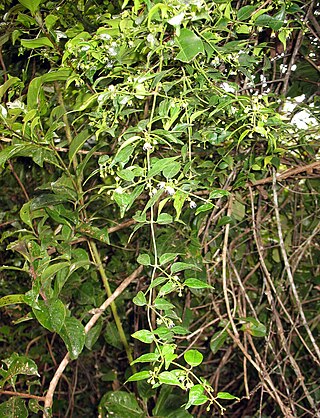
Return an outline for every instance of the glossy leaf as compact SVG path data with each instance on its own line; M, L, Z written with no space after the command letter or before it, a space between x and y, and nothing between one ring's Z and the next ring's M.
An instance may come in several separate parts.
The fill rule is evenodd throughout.
M59 333L64 323L65 318L66 314L66 310L64 305L62 301L58 299L47 299L46 301L40 300L38 301L37 306L33 308L33 312L36 318L42 326L50 331Z
M155 353L148 353L140 356L130 364L132 365L137 363L141 363L148 362L146 363L153 362L154 362L158 360L160 356L159 354Z
M85 341L85 334L84 327L80 321L73 317L69 317L65 319L64 324L59 333L65 344L69 353L71 359L77 359L81 353L83 349Z
M201 280L194 278L190 278L185 280L184 285L190 288L195 289L213 288L212 286L205 282Z
M192 31L189 29L182 28L179 36L175 38L175 42L181 51L177 54L176 59L180 60L180 61L188 63L200 53L204 53L204 48L202 40Z
M218 392L216 396L217 399L222 399L231 400L235 399L239 400L239 398L227 392Z
M0 417L7 418L27 418L29 414L25 404L25 400L21 398L17 397L11 397L9 400L0 404Z
M228 334L226 330L222 330L217 332L211 337L210 344L210 348L213 354L216 354L221 347L222 347L226 340L228 336Z
M129 379L127 379L127 382L130 382L143 380L151 378L150 377L150 375L149 371L140 371L142 372L138 372L129 377Z
M137 259L137 262L140 264L147 266L147 265L151 265L151 260L149 255L147 254L140 254Z
M189 391L189 396L188 401L184 409L188 409L190 406L195 405L201 405L208 401L210 399L205 395L204 394L204 389L202 385L198 384L192 387Z
M132 333L132 337L137 339L143 342L148 344L152 343L154 339L154 335L151 331L143 329L143 330L136 331L133 335Z
M137 295L133 298L133 303L134 303L138 306L144 306L148 303L147 302L145 295L142 291L139 291Z
M102 416L102 411L106 410L108 414L114 418L145 418L145 414L139 406L134 395L134 394L123 391L116 391L112 392L107 392L102 398L99 406L99 410Z
M1 298L0 299L0 307L16 304L25 303L24 294L15 294L11 295L4 296Z
M190 366L195 367L201 364L203 360L203 355L197 350L189 350L184 354L184 358L185 360Z

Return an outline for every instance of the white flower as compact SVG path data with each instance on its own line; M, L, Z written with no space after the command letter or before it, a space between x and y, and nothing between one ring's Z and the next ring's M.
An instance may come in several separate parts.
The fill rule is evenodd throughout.
M98 36L102 39L105 40L110 40L111 38L112 37L108 34L106 33L102 33Z
M197 206L196 202L192 201L190 201L189 205L191 209L195 209Z
M108 89L110 92L114 92L116 89L116 87L112 84L111 83L108 87Z
M153 34L149 33L146 39L147 39L147 42L151 44L153 46L155 44L156 40Z
M174 196L175 190L174 188L170 186L166 186L165 191L166 189L166 193L172 196L173 194Z
M295 72L294 71L296 70L297 66L298 65L294 64L291 66L291 71Z
M160 182L157 187L160 189L164 189L166 185L166 183L164 182Z
M80 50L82 51L86 51L90 49L90 46L88 45L83 45Z
M153 147L152 146L149 142L145 142L143 146L143 150L145 151L149 151L152 150Z
M280 65L279 69L280 67L280 72L283 74L287 72L288 66L284 64L280 64Z
M181 13L177 15L168 20L168 23L173 26L179 26L182 22L184 18L184 13Z
M117 53L114 47L110 47L108 51L109 55L112 56L116 56L117 54Z
M235 88L233 87L229 84L225 82L224 82L219 86L224 90L226 91L224 92L233 93L235 92Z
M122 187L118 187L115 189L115 193L120 194L124 193L123 192L123 188Z

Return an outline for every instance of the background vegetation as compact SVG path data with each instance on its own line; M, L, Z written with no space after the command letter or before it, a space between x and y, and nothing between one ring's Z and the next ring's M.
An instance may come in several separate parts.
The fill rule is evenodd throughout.
M319 239L319 64L319 5L317 1L143 0L108 1L96 0L5 0L1 2L0 69L0 184L1 216L0 325L0 417L54 416L59 417L208 417L224 415L228 417L319 417L319 312L320 304Z

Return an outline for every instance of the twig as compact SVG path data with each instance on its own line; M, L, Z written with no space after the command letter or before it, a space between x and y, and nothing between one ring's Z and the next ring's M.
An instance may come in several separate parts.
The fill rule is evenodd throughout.
M140 266L129 276L124 280L112 294L111 296L107 298L105 302L99 308L97 313L95 313L85 327L85 333L87 334L89 331L95 324L104 312L108 307L128 286L132 281L138 277L142 270L144 266ZM49 418L49 413L48 413L52 406L53 401L53 397L55 390L60 378L66 367L70 361L69 353L67 353L61 362L52 379L49 385L49 389L45 397L45 411L43 417L45 418Z
M283 180L294 176L303 172L307 172L309 173L315 170L320 169L320 161L316 161L316 162L306 165L294 168L291 168L287 170L280 172L276 174L277 180ZM250 186L255 187L263 184L272 183L273 178L272 176L262 179L258 180L250 184Z
M41 402L43 402L45 401L45 397L44 396L40 396L29 394L16 392L14 391L0 390L0 395L5 395L21 397L22 398L35 399Z
M298 311L311 342L318 357L320 362L320 350L310 329L305 316L299 296L295 285L293 276L286 251L284 242L283 237L279 209L277 192L276 187L277 179L276 175L276 171L277 170L273 169L273 180L272 185L274 205L277 227L278 231L279 241L281 251L285 267L290 285L297 305Z

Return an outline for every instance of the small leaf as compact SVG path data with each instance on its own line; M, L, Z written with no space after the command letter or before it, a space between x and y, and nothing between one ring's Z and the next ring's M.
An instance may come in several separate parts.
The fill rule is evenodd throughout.
M47 46L52 48L54 47L51 41L46 37L39 37L41 38L31 39L21 39L21 44L23 47L32 49L37 48L41 48Z
M212 209L215 206L211 203L207 203L205 204L204 204L198 207L196 211L195 215L197 215L202 212L205 212Z
M158 217L156 223L161 224L169 224L173 222L173 218L170 214L166 213L160 213Z
M193 367L197 366L201 364L203 360L203 355L197 350L189 350L184 354L184 358L187 363L191 366Z
M198 384L192 387L189 392L189 398L185 408L186 409L193 405L201 405L208 401L209 398L202 393L204 393L204 389L202 385Z
M228 334L226 330L216 332L211 338L210 343L210 348L213 354L216 354L221 347L222 347L228 336Z
M102 321L98 321L95 326L92 327L86 334L85 341L85 345L87 349L91 350L98 339L101 333L103 323Z
M181 168L181 164L178 162L174 161L167 165L163 170L163 175L168 179L173 179L179 172Z
M144 418L145 414L139 406L134 395L134 394L123 391L112 391L106 393L102 398L99 405L99 416L108 416L116 418ZM107 409L107 415L105 412Z
M171 267L171 273L174 274L181 271L186 270L199 270L201 269L193 264L181 262L175 262Z
M29 10L33 15L39 8L39 6L42 0L18 0L21 5L22 5Z
M158 375L159 382L162 383L169 385L176 385L181 386L181 383L178 378L174 373L168 371L164 371Z
M70 263L68 262L59 262L61 263L57 263L49 265L42 273L41 276L41 281L42 283L51 278L52 279L57 272L70 265Z
M177 253L165 253L160 256L159 261L160 265L163 265L175 259L179 254Z
M137 295L133 298L133 303L134 303L138 306L144 306L148 303L147 302L145 295L142 291L139 291Z
M225 196L229 196L231 194L226 190L221 189L217 189L212 191L211 190L209 197L211 199L215 199L220 198Z
M213 287L207 283L201 280L194 278L190 278L186 280L185 279L184 285L190 288L197 289L211 288L212 289Z
M224 399L231 400L235 399L239 400L239 398L227 392L218 392L217 396L215 397L218 399Z
M258 6L249 5L247 6L245 6L239 9L237 13L237 20L242 21L249 19L252 14L253 14L257 7Z
M150 378L150 374L149 371L141 371L136 373L131 376L130 377L126 382L139 381L143 380L148 379ZM133 364L132 362L131 364Z
M78 151L81 150L81 149L85 142L89 139L91 135L87 129L86 129L82 131L77 135L73 139L70 145L69 152L68 154L70 163L70 165L75 156Z
M16 294L14 295L10 295L4 296L1 298L0 299L0 307L15 304L25 303L24 294Z
M130 364L132 365L138 363L150 362L154 362L158 360L160 356L159 354L155 353L148 353L140 356Z
M166 284L161 287L159 291L159 295L160 297L170 293L176 290L177 289L177 285L176 283L172 281L168 281Z
M173 309L176 307L173 304L163 298L157 297L154 301L154 305L156 309L165 310Z
M65 319L65 322L59 333L65 344L68 350L71 359L77 359L83 349L85 341L85 333L83 325L80 321L73 317L69 317Z
M145 343L149 344L153 342L154 340L154 335L151 331L143 329L138 331L133 334L132 333L132 337L137 339Z
M147 265L151 265L151 263L150 256L147 254L140 254L137 259L137 262L142 265L149 266Z

